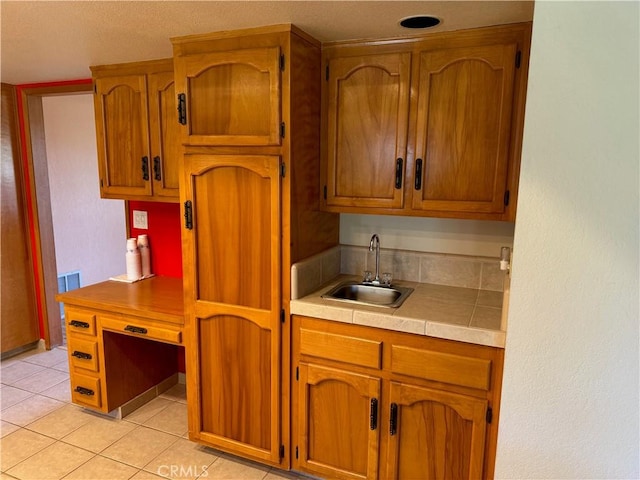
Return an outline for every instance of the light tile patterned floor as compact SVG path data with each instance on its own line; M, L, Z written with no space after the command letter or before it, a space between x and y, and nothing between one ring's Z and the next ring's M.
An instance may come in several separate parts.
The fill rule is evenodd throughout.
M234 457L197 444L187 439L187 411L184 385L177 385L120 421L95 413L71 404L66 350L60 348L49 351L32 351L4 361L0 365L0 434L1 480L14 478L24 480L51 479L88 480L207 479L270 480L307 478Z

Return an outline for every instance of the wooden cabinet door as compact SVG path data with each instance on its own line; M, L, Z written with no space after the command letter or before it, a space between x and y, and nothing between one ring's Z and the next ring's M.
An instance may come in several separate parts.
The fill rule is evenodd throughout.
M180 140L180 130L178 122L174 76L172 71L148 74L149 108L149 122L151 149L151 176L153 183L153 194L157 199L179 201L179 166L182 160L182 156Z
M482 479L486 423L487 400L443 391L409 385L391 381L389 398L391 426L388 446L387 471L387 478L404 479Z
M422 210L485 213L504 213L507 178L516 53L516 43L503 45L494 45L420 52L419 67L415 156L415 175L411 209Z
M182 121L184 142L191 145L281 145L281 108L280 47L267 47L255 49L249 49L176 57L175 62L178 94L184 95L184 106L180 106L186 116Z
M313 474L328 478L355 479L377 479L378 463L379 426L377 424L380 394L380 378L312 364L300 363L299 370L298 456L301 469Z
M411 54L407 52L330 59L328 66L329 72L326 88L327 106L327 143L326 160L327 182L326 205L331 206L397 208L403 208L403 192L409 107L409 90Z
M189 425L192 438L227 451L274 464L279 463L281 439L280 425L281 288L280 158L276 156L185 155L183 200L191 202L192 224L183 229L183 251L185 302L187 317L187 335L186 342L189 402Z
M115 198L129 195L152 195L151 166L149 142L146 75L127 75L96 78L95 106L98 156L101 187L101 196Z

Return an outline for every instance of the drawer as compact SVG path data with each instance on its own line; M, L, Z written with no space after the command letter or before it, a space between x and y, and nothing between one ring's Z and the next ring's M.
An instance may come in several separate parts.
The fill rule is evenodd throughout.
M79 310L72 308L65 308L65 320L67 328L67 332L73 334L77 333L95 336L96 334L96 314L90 311Z
M484 390L490 390L491 360L470 357L396 345L391 346L391 372L414 377Z
M302 328L300 331L300 354L306 355L338 361L361 366L379 369L381 365L382 342L350 336L324 332Z
M101 408L101 390L100 379L86 375L74 373L70 376L72 400L76 404L84 405L96 408Z
M97 341L69 336L68 341L68 347L70 365L74 368L86 369L95 372L99 372L98 345Z
M146 322L147 321L132 318L128 319L126 317L118 319L109 317L101 317L100 321L102 329L119 333L146 338L153 340L170 343L180 344L182 339L182 331L178 328L172 328L172 326L160 326Z

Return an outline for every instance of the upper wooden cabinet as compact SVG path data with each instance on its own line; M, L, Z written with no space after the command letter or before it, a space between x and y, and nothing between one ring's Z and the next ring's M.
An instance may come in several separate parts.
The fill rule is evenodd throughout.
M504 220L514 220L518 181L530 30L530 23L439 34L404 40L335 44L324 48L325 78L323 85L323 136L324 142L322 179L324 208L329 211Z
M164 60L92 67L95 89L94 99L101 197L136 200L177 202L179 198L178 185L179 148L175 90L173 78L173 61Z
M403 208L403 184L408 122L411 53L391 53L384 55L369 55L329 59L327 67L327 139L327 206L349 206Z
M280 145L282 136L281 111L281 69L285 67L280 47L276 45L257 48L247 48L202 54L178 54L175 59L177 84L179 116L184 144L193 145Z

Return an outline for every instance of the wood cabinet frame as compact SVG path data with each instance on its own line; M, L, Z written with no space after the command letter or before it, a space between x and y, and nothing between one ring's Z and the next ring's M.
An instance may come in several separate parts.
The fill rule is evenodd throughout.
M294 383L292 401L292 433L298 456L293 462L292 468L309 474L339 478L358 478L350 472L344 472L326 465L316 465L301 454L301 444L308 441L304 424L310 420L306 418L306 391L309 381L304 376L304 365L312 365L331 371L343 372L343 377L351 374L365 378L375 378L380 381L381 388L379 400L378 425L380 440L376 458L379 478L395 478L397 470L399 428L394 434L390 435L391 419L390 405L394 402L398 407L398 414L402 416L402 408L428 399L452 409L451 413L467 421L471 443L468 472L469 478L493 478L497 436L504 351L499 348L476 345L411 334L293 315L292 372ZM301 341L302 332L312 332L317 335L309 337L316 344L325 337L350 339L351 351L342 355L324 355L322 350L309 345L309 341ZM377 343L380 363L372 362L372 354L362 355ZM402 353L394 355L393 350L409 353L408 357ZM415 359L422 368L412 368ZM426 359L434 368L422 365ZM460 370L470 368L474 374Z
M402 204L389 203L388 199L362 195L335 201L335 150L334 145L339 134L334 134L336 128L332 124L335 99L333 93L334 75L327 69L323 79L322 142L321 200L324 210L343 213L356 213L514 221L516 209L529 54L531 31L531 22L414 37L360 42L336 42L323 45L323 68L328 69L332 62L345 58L357 66L359 59L364 65L370 57L374 66L378 56L408 53L412 56L408 127L405 154L398 153L398 158L403 158L402 173ZM421 55L442 52L465 51L471 48L483 48L492 45L505 45L507 50L515 45L512 59L514 71L511 83L510 71L506 73L505 81L514 86L512 93L504 91L504 98L509 100L500 110L506 121L500 121L500 168L494 183L495 188L489 207L486 201L438 202L423 202L414 199L416 190L416 167L418 158L424 162L419 129L420 111L426 109L428 97L420 91L421 85L428 85L421 77ZM402 139L388 138L385 143L396 143L396 149L402 151Z

